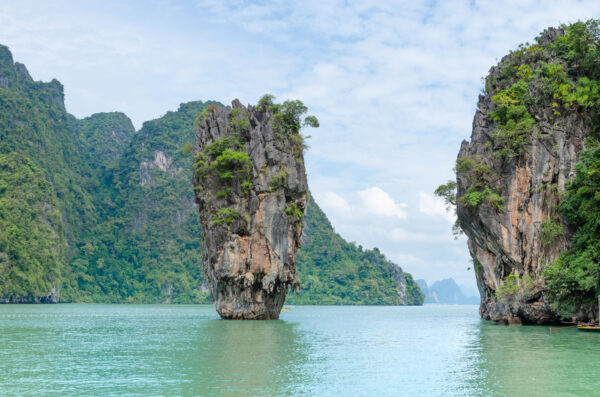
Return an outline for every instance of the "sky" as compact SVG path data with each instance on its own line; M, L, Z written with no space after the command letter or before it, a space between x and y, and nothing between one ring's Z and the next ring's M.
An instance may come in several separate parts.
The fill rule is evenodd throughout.
M376 247L416 278L431 282L449 277L466 286L476 285L465 237L454 240L450 229L455 217L432 193L435 188L453 177L452 169L462 140L468 140L482 82L490 67L520 43L531 41L546 27L600 17L599 1L325 1L268 1L214 0L182 1L53 1L3 0L0 9L0 43L9 46L15 60L25 64L35 80L57 79L64 84L67 110L79 118L98 112L123 111L139 129L144 121L156 118L190 100L217 100L228 105L234 98L253 105L266 92L280 99L301 99L321 122L321 128L305 131L310 146L305 159L311 192L341 236L367 248Z

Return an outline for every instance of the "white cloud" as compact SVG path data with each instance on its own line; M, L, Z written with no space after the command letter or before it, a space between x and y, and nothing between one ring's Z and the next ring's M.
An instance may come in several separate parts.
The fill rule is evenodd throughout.
M440 199L431 195L427 194L423 192L419 192L419 211L427 215L432 217L441 216L449 222L454 223L456 218L454 213L451 209L447 210L445 203Z
M407 207L407 204L396 203L385 191L378 187L372 187L359 192L358 194L361 200L361 206L368 214L384 216L396 217L400 219L407 218L407 213L402 209Z
M342 215L348 215L351 211L350 205L348 203L345 199L336 193L331 191L327 191L323 196L320 202L321 207L327 212L331 211Z
M392 241L401 242L405 241L426 240L427 236L421 233L417 233L400 228L395 228L390 230L389 234Z
M328 190L323 193L317 192L316 199L321 207L331 216L337 216L349 220L359 220L362 222L366 222L375 216L379 217L388 218L390 222L396 221L408 217L405 209L408 205L401 203L397 203L382 189L378 187L372 187L356 192L350 192L346 194L348 200L341 195L333 191ZM378 222L383 221L380 218Z

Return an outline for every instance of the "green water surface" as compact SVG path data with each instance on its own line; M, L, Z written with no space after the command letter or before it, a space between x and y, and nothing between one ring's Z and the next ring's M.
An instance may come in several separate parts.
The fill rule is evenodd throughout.
M73 305L0 305L0 395L78 395L109 396L113 395L290 396L454 396L499 396L600 395L600 335L579 332L573 329L552 332L548 327L510 327L493 325L479 319L476 306L369 307L299 306L283 312L279 321L221 321L211 305Z

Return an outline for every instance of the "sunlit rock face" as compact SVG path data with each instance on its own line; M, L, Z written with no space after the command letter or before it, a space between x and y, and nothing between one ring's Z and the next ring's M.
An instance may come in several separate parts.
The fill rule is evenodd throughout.
M508 77L507 68L514 67L516 56L521 56L517 64L528 65L534 71L540 63L534 50L514 53L503 58L499 64L491 69L487 79L487 94L479 96L478 108L474 118L471 140L462 142L457 163L457 213L463 230L468 238L468 245L474 264L478 286L481 296L480 313L483 318L501 323L520 324L545 324L559 321L558 315L545 298L543 272L545 264L554 262L564 250L569 249L572 231L558 209L561 196L566 184L575 174L575 164L584 145L585 138L591 134L591 126L583 110L570 109L557 116L553 97L544 97L543 88L534 75L527 81L530 95L537 101L528 105L527 110L534 122L531 132L526 135L522 151L515 149L503 155L501 151L509 144L498 133L500 125L491 115L498 110L500 101L493 97L517 82L520 78L515 69L514 76ZM501 205L494 205L492 200L483 201L476 209L461 198L473 187L487 185L502 198ZM511 274L521 277L527 285L515 294L499 300L497 292ZM555 222L565 233L546 242L543 237L542 224L545 220ZM544 47L563 31L550 28L538 41L540 47ZM588 318L591 308L581 307L578 317ZM474 160L469 167L466 161Z
M277 319L289 288L296 288L296 259L303 227L302 221L307 199L307 182L302 151L302 141L298 133L291 133L273 123L274 114L270 108L245 107L236 99L231 107L221 108L211 107L198 118L195 152L195 193L203 228L203 267L208 280L211 296L221 317L227 319Z

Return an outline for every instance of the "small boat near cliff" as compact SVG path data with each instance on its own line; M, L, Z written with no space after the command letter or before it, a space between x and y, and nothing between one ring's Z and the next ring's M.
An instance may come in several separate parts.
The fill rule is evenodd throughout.
M581 324L577 326L577 328L579 331L588 332L600 332L600 326L596 325L586 324Z
M600 332L600 324L595 322L592 318L592 323L588 323L578 324L576 328L580 331L587 332ZM598 311L599 317L599 322L600 320L600 294L598 297L598 301L599 313Z

